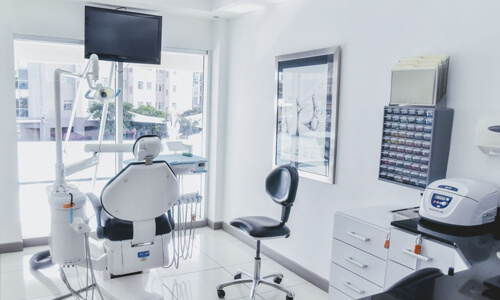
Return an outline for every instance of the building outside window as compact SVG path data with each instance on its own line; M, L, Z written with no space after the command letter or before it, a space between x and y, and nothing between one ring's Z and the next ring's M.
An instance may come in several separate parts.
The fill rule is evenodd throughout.
M29 117L28 102L29 101L28 98L19 98L21 99L16 99L16 116L19 118L25 118Z
M143 88L144 83L142 81L138 81L138 89L140 90L144 89Z
M64 100L63 105L63 110L67 110L71 111L73 108L73 100Z

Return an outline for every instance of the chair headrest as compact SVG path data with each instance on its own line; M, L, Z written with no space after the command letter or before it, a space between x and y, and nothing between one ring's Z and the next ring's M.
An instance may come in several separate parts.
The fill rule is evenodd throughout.
M161 138L156 135L145 135L138 138L134 144L133 148L133 152L134 156L139 160L137 161L142 161L147 159L152 160L157 157L162 150Z

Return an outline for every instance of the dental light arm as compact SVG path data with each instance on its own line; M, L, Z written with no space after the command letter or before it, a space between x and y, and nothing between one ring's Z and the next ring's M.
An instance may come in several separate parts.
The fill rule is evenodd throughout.
M63 160L62 137L61 110L61 78L66 77L79 79L86 78L90 88L96 91L97 87L97 81L99 77L98 57L94 53L90 58L82 74L67 71L60 69L55 70L54 75L55 109L55 114L56 124L55 128L56 142L56 177L55 186L62 185L66 183L65 179L66 175ZM92 68L92 72L88 71Z

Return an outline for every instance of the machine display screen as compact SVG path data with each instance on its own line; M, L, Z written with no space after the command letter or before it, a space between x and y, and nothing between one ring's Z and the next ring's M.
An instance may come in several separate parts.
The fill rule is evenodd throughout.
M442 209L447 207L451 202L453 198L453 197L448 196L434 193L432 196L431 201L432 206L438 208Z

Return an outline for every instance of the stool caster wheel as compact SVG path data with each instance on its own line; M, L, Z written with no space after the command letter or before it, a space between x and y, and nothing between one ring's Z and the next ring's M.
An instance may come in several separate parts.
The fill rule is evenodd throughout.
M234 276L234 280L238 280L242 278L242 274L237 274Z
M279 284L282 282L282 278L278 277L275 277L273 280L274 283ZM287 300L289 300L288 298Z
M217 290L218 297L220 298L224 298L225 296L225 291L223 290ZM293 298L291 299L293 300Z
M286 296L286 300L292 300L295 298L293 297Z

